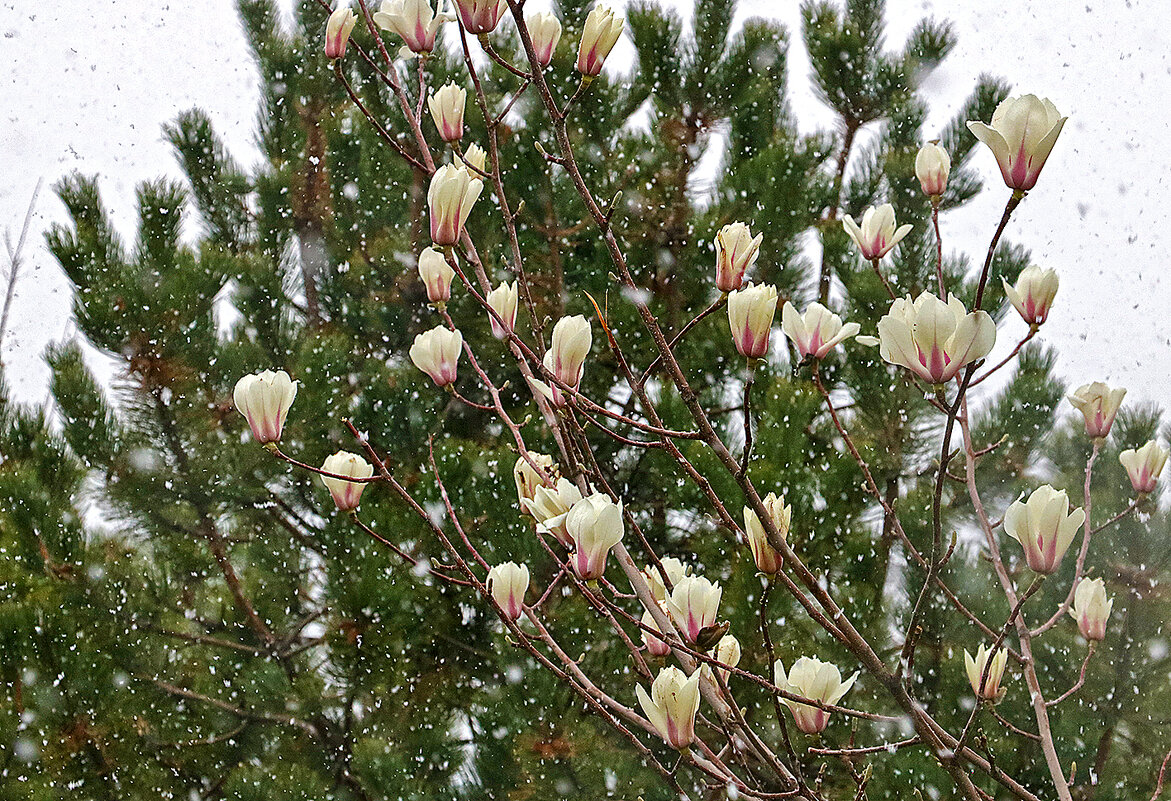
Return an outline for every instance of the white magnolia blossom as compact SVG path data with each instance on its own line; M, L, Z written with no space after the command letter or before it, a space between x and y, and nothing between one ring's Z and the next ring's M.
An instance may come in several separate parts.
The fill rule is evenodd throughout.
M780 571L782 564L781 554L774 548L768 538L767 531L755 511L750 506L743 506L743 513L746 534L757 569L762 573L773 575ZM762 500L772 521L783 539L786 539L790 527L792 508L784 504L784 499L771 492Z
M477 176L485 171L487 160L487 153L480 145L473 143L461 154L455 154L455 161L466 169L471 173Z
M1050 100L1029 94L1019 97L1006 99L999 104L994 112L990 125L977 121L970 121L966 124L973 134L990 149L996 159L1006 185L1016 191L1027 191L1033 188L1067 119L1061 115Z
M427 196L429 209L431 238L436 245L449 246L457 243L472 208L483 190L483 180L473 176L465 166L443 165L432 176Z
M777 686L789 693L830 705L836 705L853 685L858 676L857 672L843 683L839 670L836 666L813 657L801 657L792 666L791 670L786 673L782 660L777 660L774 666L774 679ZM828 724L830 713L820 708L786 698L782 700L790 710L799 729L805 734L816 734L824 730Z
M1093 382L1080 387L1067 397L1070 403L1081 412L1084 418L1086 434L1092 438L1104 438L1109 435L1114 419L1127 392L1125 388L1112 389L1103 382Z
M1056 571L1070 544L1085 521L1085 512L1079 507L1070 512L1068 496L1064 490L1059 491L1048 485L1042 485L1032 492L1027 501L1017 500L1010 506L1005 515L1003 524L1006 533L1021 544L1030 569L1042 574L1050 574Z
M1001 647L992 658L986 679L984 674L991 652L981 643L974 658L964 649L965 663L965 669L969 682L974 694L979 698L994 702L999 701L1003 694L1001 684L1007 663L1008 651Z
M497 339L502 340L507 339L515 326L518 308L518 283L515 281L510 284L503 282L496 288L489 292L486 298L487 304L499 317L502 322L498 322L495 316L489 315L489 319L492 335Z
M258 374L243 376L236 384L234 390L234 406L247 420L255 440L263 445L280 441L289 410L297 394L298 384L283 370L274 371L266 370Z
M592 346L592 338L591 327L588 319L581 315L562 317L554 326L551 345L543 360L544 365L558 381L576 390L580 383L584 369L584 362L588 355ZM533 385L556 406L561 407L566 405L567 399L558 385L550 386L535 380Z
M404 40L405 45L399 52L400 57L408 58L418 54L429 54L434 50L437 32L442 24L453 19L451 15L435 12L427 0L383 0L379 10L372 15L375 24L384 30L397 34Z
M1031 325L1039 326L1046 321L1051 306L1059 287L1059 278L1056 271L1031 265L1022 270L1015 285L1010 285L1006 279L1002 279L1006 296L1025 322Z
M606 7L597 5L587 15L579 48L576 70L584 76L591 79L599 74L606 59L622 32L625 21Z
M924 291L913 302L910 297L895 299L888 313L879 320L878 327L881 357L889 363L905 367L931 384L941 384L952 380L963 367L984 357L992 350L996 336L996 327L991 317L982 310L969 313L961 301L950 295L946 304L932 293ZM859 337L859 342L870 343L873 339Z
M426 332L417 335L409 351L409 356L413 364L431 378L438 387L445 387L454 383L457 377L457 368L462 349L463 341L462 334L457 330L450 330L440 324Z
M431 94L428 99L428 108L440 137L447 142L457 142L463 137L464 115L466 104L466 89L453 83L448 83Z
M567 479L559 478L553 487L541 486L536 487L531 498L522 501L522 506L537 522L539 531L552 534L563 546L571 547L573 543L566 528L566 519L569 512L577 502L582 501L582 495L575 484Z
M616 503L605 493L596 493L575 503L566 516L565 527L574 549L570 557L570 565L581 580L595 580L603 576L609 551L623 539L624 525L621 502Z
M778 295L775 286L763 284L757 285L748 283L744 288L730 292L727 300L729 323L734 344L740 354L750 359L760 359L767 355L771 327L778 300Z
M649 696L640 684L636 686L636 694L643 712L659 734L672 747L679 750L687 748L694 739L694 726L700 700L699 683L702 673L697 670L689 677L673 665L662 670L652 684Z
M665 557L658 560L671 583L672 588L687 576L691 575L692 570L691 566L674 557ZM670 595L656 566L651 564L644 567L641 572L651 591L652 596L658 601L665 602Z
M723 636L717 644L711 655L720 662L730 667L737 667L742 654L742 648L737 638L730 634ZM725 684L729 681L730 671L727 667L718 668L719 675Z
M641 630L641 635L644 646L651 655L657 657L663 657L670 653L671 647L662 639L649 632L645 628ZM646 610L642 616L641 623L656 632L661 634L661 630L650 611ZM660 603L660 609L665 612L664 606Z
M455 271L447 261L443 253L433 247L429 247L422 251L418 259L418 272L427 292L429 302L437 304L445 303L450 299L452 281L455 275Z
M529 584L529 571L526 565L510 561L493 567L488 571L487 582L493 598L510 620L517 620L523 613L524 598Z
M525 501L533 498L536 489L544 485L541 475L523 455L518 457L513 469L513 476L517 491L518 502L525 511ZM529 458L545 472L549 477L555 477L554 460L548 455L529 451Z
M1169 451L1154 440L1150 440L1138 449L1126 449L1119 454L1119 461L1126 470L1134 491L1140 494L1149 494L1155 490L1158 478L1168 459Z
M715 624L722 592L720 585L700 576L687 576L677 582L666 604L673 621L681 634L688 642L695 643L701 631Z
M365 479L373 476L373 466L359 455L345 451L339 451L325 459L321 469L325 472L347 477ZM358 506L367 482L354 482L328 476L321 476L322 481L330 493L339 511L348 512L355 510Z
M818 302L811 303L804 314L800 314L791 302L787 301L782 308L781 330L792 342L799 358L823 359L832 349L845 340L856 335L860 330L860 325L852 322L844 324L839 316Z
M746 271L755 263L758 257L763 234L753 236L749 226L742 222L733 222L722 227L715 238L716 260L716 286L722 293L741 289Z
M1070 616L1075 620L1083 637L1090 641L1101 641L1105 636L1107 622L1112 610L1113 601L1108 598L1103 579L1083 579L1078 584L1075 590L1073 604L1069 611Z
M465 29L470 33L478 36L491 33L497 27L502 16L508 8L507 0L454 0L461 21Z
M897 228L894 207L890 204L883 204L876 207L870 207L864 212L860 226L849 214L843 217L843 227L867 260L880 259L888 253L913 229L909 223Z
M916 155L915 164L915 172L924 193L933 198L938 199L945 191L950 172L951 162L950 157L946 150L933 141L922 146Z
M325 40L325 56L330 59L341 59L345 54L349 39L357 21L357 17L349 7L339 7L332 12L327 21Z
M526 21L537 60L542 67L548 67L551 62L562 33L562 24L556 15L550 12L539 12L526 16Z

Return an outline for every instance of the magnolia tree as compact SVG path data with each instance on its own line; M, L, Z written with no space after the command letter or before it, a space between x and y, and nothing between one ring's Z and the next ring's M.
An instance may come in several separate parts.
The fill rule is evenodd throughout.
M268 89L262 124L272 170L248 179L193 117L172 131L211 233L199 253L121 255L87 183L62 185L75 224L49 241L80 291L79 322L92 343L124 356L133 409L158 435L115 447L114 421L71 350L52 355L67 446L105 474L107 497L154 547L135 569L109 564L124 598L110 607L139 645L135 728L108 740L152 742L177 725L164 699L180 699L188 747L203 747L222 778L191 783L202 797L245 792L232 774L280 754L274 777L345 797L458 796L479 781L490 798L524 783L566 796L784 798L1130 799L1163 788L1166 720L1166 521L1155 500L1168 450L1156 439L1157 412L1124 409L1124 390L1093 382L1065 394L1037 340L1054 306L1059 276L1001 240L1021 202L1062 182L1059 167L1042 172L1067 122L1050 101L985 80L939 137L924 133L919 81L952 47L948 26L924 20L900 54L883 51L880 3L806 4L803 29L818 89L841 123L837 132L799 136L784 102L783 31L757 20L732 37L733 2L699 2L693 32L654 6L526 11L523 0L456 0L452 15L421 0L385 0L380 9L303 4L298 38L282 37L257 3L242 4ZM980 261L948 253L946 213L982 189L969 161L991 158L1000 167L1006 204ZM571 783L529 766L490 780L493 769L518 762L525 724L537 720L539 761L594 759ZM431 760L449 741L421 729L468 730L475 775L453 776ZM210 302L232 276L241 323L227 341L217 337ZM728 145L705 205L698 200L696 166L720 129ZM606 58L627 31L640 59L629 88L607 77ZM212 566L197 581L173 582L203 556L173 544L175 531L207 546ZM186 305L156 264L209 277ZM166 309L173 338L137 334L152 307ZM161 759L175 777L206 776L201 756ZM235 405L269 463L246 450L227 398ZM188 704L240 723L224 732L188 715ZM45 568L56 565L57 540L36 534ZM143 229L169 217L144 195ZM395 750L414 754L420 768L386 766ZM258 726L291 731L260 743L245 739ZM326 489L338 517L323 516L312 486ZM105 742L103 777L126 772ZM428 722L399 730L391 706ZM151 577L149 600L133 588L136 569ZM146 769L137 786L177 787ZM649 106L651 133L630 122Z

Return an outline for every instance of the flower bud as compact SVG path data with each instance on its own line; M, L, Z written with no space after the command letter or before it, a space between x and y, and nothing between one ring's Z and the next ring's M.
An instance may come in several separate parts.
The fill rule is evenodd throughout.
M583 77L591 79L599 74L606 59L623 30L624 20L618 17L608 8L596 5L587 16L580 44L576 68Z
M480 35L491 33L497 26L501 17L508 7L506 0L455 0L455 4L464 28L471 34Z
M991 653L981 643L974 658L964 649L966 674L973 691L977 698L989 701L997 702L1004 696L1001 684L1007 663L1008 651L1003 648L998 649L991 662L986 679L983 674Z
M1168 458L1168 450L1164 448L1155 440L1151 440L1138 449L1132 449L1124 450L1119 456L1119 460L1126 470L1134 491L1139 494L1149 494L1155 490L1158 478Z
M418 271L427 291L428 298L431 303L438 304L446 303L450 299L452 279L455 275L455 271L448 263L443 253L433 247L429 247L420 254L418 261Z
M881 318L878 324L881 357L889 363L905 367L931 384L943 384L953 379L964 366L986 357L995 343L996 327L991 317L982 310L969 313L961 301L950 295L946 304L932 293L924 291L913 301L909 297L894 299L888 313Z
M284 370L274 371L267 370L258 374L245 376L238 381L234 390L234 406L247 420L256 441L262 445L280 441L288 412L297 394L298 383L292 380Z
M896 229L895 211L891 204L883 204L879 206L868 208L863 215L860 227L849 214L843 218L843 227L859 249L865 259L870 260L880 259L892 250L894 246L912 230L912 225L906 224Z
M553 487L541 485L535 488L532 498L522 501L522 506L536 521L539 532L552 534L558 542L567 548L572 548L573 544L566 527L566 519L569 512L576 503L582 499L582 495L574 483L564 478L559 478Z
M484 173L487 159L487 153L482 147L477 144L473 143L466 149L462 155L456 155L456 160L471 173L477 175L480 173Z
M1053 270L1030 265L1021 271L1015 286L1008 284L1007 280L1002 279L1006 295L1011 303L1026 323L1039 326L1046 321L1050 308L1059 286L1058 274Z
M551 347L544 357L544 366L553 373L557 380L575 389L579 386L584 368L584 362L592 346L592 336L590 323L584 316L575 315L561 318L554 327ZM560 407L565 405L567 401L559 387L555 385L550 388L550 398L554 405Z
M457 367L463 344L462 334L458 330L452 331L441 325L416 336L409 352L410 359L419 369L430 376L437 386L445 387L455 382L457 375Z
M458 241L471 210L483 190L483 182L479 178L473 177L466 167L445 165L438 168L431 178L428 193L431 238L436 245L443 246L453 245Z
M754 239L748 226L741 222L734 222L721 228L715 239L716 255L716 286L722 293L741 289L746 271L757 261L763 234L758 234Z
M645 629L641 629L641 635L644 646L651 655L655 657L663 657L670 653L671 649L669 645L662 639L649 632ZM650 611L645 611L641 620L642 624L661 634L661 632Z
M689 642L695 642L701 631L715 624L719 604L722 594L722 589L718 583L714 583L701 576L687 576L677 582L666 604L673 620L681 635Z
M447 14L435 14L427 0L383 0L379 11L372 15L373 20L380 28L396 34L404 40L405 46L398 54L403 57L409 57L415 54L429 54L434 50L438 28L444 23L453 19Z
M359 455L345 451L339 451L325 459L321 469L326 472L353 478L370 478L373 474L373 466ZM367 482L354 482L322 475L322 481L330 493L338 511L349 512L357 509Z
M609 551L622 540L624 529L621 503L616 503L605 493L596 493L575 503L566 517L565 527L575 549L570 558L571 567L581 580L595 580L603 576Z
M699 683L702 673L697 670L689 677L673 665L662 670L652 684L649 696L641 685L636 685L636 694L643 712L659 734L671 747L680 750L686 749L694 739L695 720L700 700Z
M933 142L922 146L916 155L915 164L915 172L924 193L933 198L938 198L943 194L946 188L951 166L950 157L946 150Z
M529 571L526 565L515 563L511 561L491 567L487 577L487 583L494 600L508 618L515 621L522 615L525 595L529 585Z
M718 661L730 667L736 667L740 660L742 653L741 645L735 636L729 634L723 636L718 643L712 654ZM730 671L726 668L718 668L720 677L725 684L729 681Z
M518 457L513 469L513 476L517 491L518 503L523 509L525 501L533 498L536 488L544 485L543 478L523 455ZM550 476L555 476L554 460L548 455L534 452L530 452L528 456Z
M996 159L1006 185L1015 191L1027 191L1033 188L1067 119L1061 116L1051 101L1030 94L1002 101L995 110L990 125L973 120L966 124L973 134L990 149Z
M462 138L464 125L464 114L466 103L466 90L453 83L448 83L431 94L428 100L428 106L433 120L440 136L445 142L457 142Z
M733 340L738 352L749 359L763 358L768 353L769 335L778 299L776 287L769 285L756 285L749 283L742 289L730 292L727 300L729 321Z
M1107 597L1104 581L1100 579L1087 579L1083 578L1078 584L1075 590L1073 606L1068 613L1077 623L1080 632L1084 638L1090 641L1102 641L1105 636L1107 622L1112 610L1113 601Z
M1115 417L1122 401L1127 392L1126 388L1111 389L1103 382L1094 382L1080 387L1067 398L1084 416L1086 434L1093 439L1108 437Z
M843 324L842 319L818 302L811 303L804 315L798 313L794 305L787 300L782 309L782 332L791 340L800 359L822 359L841 342L856 335L861 329L858 323Z
M769 541L766 529L753 509L745 505L743 512L746 533L755 564L760 572L771 575L780 571L782 563L781 555ZM783 539L787 538L791 519L791 506L786 506L782 498L771 492L763 499L763 504L770 513L770 517Z
M641 572L655 600L663 603L667 600L669 593L656 565L651 564L644 567ZM671 583L672 588L691 573L691 566L685 564L675 557L665 557L660 560L661 565Z
M511 285L503 282L495 289L488 293L486 300L488 305L503 320L503 325L490 314L489 319L492 335L499 340L507 339L509 335L514 329L516 321L518 305L518 285L515 280Z
M830 705L836 705L852 686L858 676L857 672L846 681L842 683L840 670L834 665L811 657L801 657L793 665L787 675L782 660L776 660L774 667L774 681L779 688L789 693ZM828 724L830 712L816 707L789 699L783 699L783 703L790 709L797 727L805 734L817 734L824 730Z
M538 63L543 67L548 67L551 62L562 33L562 25L555 14L547 12L539 12L526 17L526 21Z
M356 24L357 19L351 8L336 8L330 15L327 22L324 51L327 58L332 59L339 59L344 56L351 33Z
M1042 485L1032 492L1026 503L1019 499L1010 506L1005 515L1003 524L1006 533L1022 545L1028 566L1037 573L1050 574L1057 570L1064 555L1079 529L1085 521L1085 512L1079 507L1070 512L1068 498L1064 490L1058 491L1049 485Z

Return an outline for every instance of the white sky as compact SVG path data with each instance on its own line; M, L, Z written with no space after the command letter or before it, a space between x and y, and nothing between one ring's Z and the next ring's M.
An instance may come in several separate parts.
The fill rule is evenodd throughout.
M982 72L1003 76L1020 91L1049 96L1070 119L1038 185L1015 216L1007 237L1032 249L1036 261L1061 273L1062 286L1042 339L1060 347L1059 372L1073 384L1099 379L1130 387L1132 400L1166 401L1171 385L1171 327L1165 320L1171 297L1166 254L1171 250L1171 232L1157 204L1167 177L1171 38L1161 0L981 0L888 0L888 40L896 47L921 15L944 16L955 23L960 45L927 85L936 123L949 118ZM204 107L239 160L255 160L256 76L230 0L154 3L131 0L64 0L54 3L0 0L0 65L3 69L0 138L4 154L0 176L0 231L16 236L37 181L44 180L27 246L10 328L0 354L16 399L35 402L46 397L48 373L41 356L46 345L69 335L70 287L43 243L43 230L66 216L49 187L72 169L100 176L104 197L124 235L133 236L135 184L147 178L180 174L160 126L191 106ZM739 15L780 17L794 35L790 56L792 102L802 125L811 129L831 122L809 88L796 0L742 0ZM945 247L982 253L1007 196L988 153L977 156L993 188L967 208L943 217ZM1016 318L999 333L1006 350L1025 330ZM0 248L0 275L7 274L7 254ZM690 0L666 0L688 11Z

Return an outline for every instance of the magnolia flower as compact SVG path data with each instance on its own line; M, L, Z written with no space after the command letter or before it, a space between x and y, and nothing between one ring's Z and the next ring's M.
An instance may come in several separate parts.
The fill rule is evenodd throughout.
M950 171L951 164L950 157L946 150L936 143L932 142L922 146L916 155L915 164L915 172L924 193L933 198L939 198L945 191Z
M280 440L288 412L296 396L298 385L284 370L275 371L267 370L258 374L243 376L236 384L234 390L234 406L247 420L256 441L261 444L275 443Z
M768 538L767 531L756 513L751 507L745 505L743 512L746 533L755 564L760 572L772 575L780 571L782 562L781 554L773 547ZM791 518L791 506L786 506L783 499L770 492L763 500L763 504L769 512L769 516L783 539L787 539Z
M567 533L573 544L574 550L570 558L570 564L579 578L583 580L596 580L603 575L609 550L621 541L624 531L621 502L616 503L605 493L596 493L575 503L566 517L565 524Z
M359 455L345 451L339 451L325 459L321 469L325 472L347 477L365 479L373 476L373 466ZM355 482L323 475L321 480L330 493L339 511L348 512L355 510L358 506L367 482Z
M777 660L774 667L774 681L779 688L793 694L834 706L850 689L858 676L857 672L843 683L839 669L835 665L810 657L801 657L793 665L787 675L782 660ZM783 699L784 704L790 709L797 727L805 734L818 734L826 728L830 713L820 708L788 699Z
M1069 512L1069 502L1065 490L1058 491L1049 485L1042 485L1032 492L1026 503L1019 499L1010 506L1005 515L1003 524L1006 533L1022 545L1028 566L1037 573L1050 574L1056 571L1062 558L1085 519L1085 512L1080 507Z
M1073 604L1068 613L1077 623L1080 632L1084 638L1090 641L1102 641L1105 636L1107 622L1112 610L1113 601L1107 597L1104 581L1100 579L1087 579L1083 578L1078 584L1075 590Z
M1006 185L1015 191L1027 191L1033 188L1067 119L1061 116L1051 101L1030 94L1015 98L1008 98L997 106L990 125L971 120L966 125L978 139L989 147L997 161Z
M466 90L453 83L448 83L431 94L428 100L428 106L433 120L441 138L447 142L457 142L463 137L463 124L466 101Z
M1125 388L1111 389L1103 382L1094 382L1080 387L1067 398L1084 416L1086 434L1092 438L1104 438L1109 435L1113 422L1122 401L1127 392Z
M700 701L699 684L701 672L697 670L690 677L674 666L663 668L652 684L649 696L640 684L636 686L636 694L644 713L661 737L672 747L679 750L686 749L694 738L694 724Z
M479 144L472 143L462 155L456 154L455 159L471 173L475 174L484 173L487 157L487 153Z
M543 67L548 67L552 60L554 52L562 34L562 25L555 14L547 12L540 12L526 16L526 21L537 61Z
M455 275L455 271L448 263L443 253L433 247L429 247L420 254L418 261L418 271L427 291L429 302L437 304L445 303L450 300L452 279Z
M518 285L515 280L511 285L503 282L496 288L489 292L486 298L487 305L499 316L503 323L497 321L496 317L489 315L489 320L493 337L502 340L506 339L515 327L518 305Z
M584 362L592 346L592 336L590 322L582 314L561 318L554 326L551 348L546 352L543 363L558 381L577 390L584 370ZM554 405L560 407L565 405L567 400L557 385L551 387L541 384L546 395Z
M513 469L513 476L517 491L518 503L526 512L525 501L533 498L537 488L544 485L543 478L524 455L518 457ZM529 451L529 458L544 470L547 475L553 476L555 472L553 459L547 455Z
M1155 490L1158 478L1168 458L1168 450L1164 448L1155 440L1151 440L1138 449L1132 449L1124 450L1119 456L1119 460L1126 470L1134 491L1140 494L1149 494Z
M457 375L457 367L463 344L462 334L457 330L452 331L441 325L416 336L409 352L410 359L419 369L430 376L437 386L445 387L455 382Z
M357 22L357 18L351 8L336 8L328 17L325 40L325 56L330 59L338 59L344 57L351 33Z
M436 245L444 246L453 245L458 241L471 210L483 189L483 182L471 174L465 166L444 165L438 168L431 178L428 193L431 238Z
M603 64L623 30L624 20L618 17L609 9L600 5L594 7L587 16L579 48L576 68L587 80L596 77L601 71Z
M1031 326L1043 324L1046 320L1053 300L1058 290L1059 280L1057 273L1051 269L1043 269L1031 264L1023 270L1018 277L1015 287L1009 284L1006 279L1002 279L1006 295L1023 320Z
M868 208L863 215L860 227L849 214L843 218L843 227L856 244L865 259L872 261L883 257L912 230L912 225L906 224L896 229L895 211L891 204L884 204L879 206Z
M662 639L649 632L644 627L641 631L642 639L644 646L651 655L657 657L662 657L667 655L671 650L670 646ZM650 611L644 611L641 621L643 625L661 634L661 631L654 619ZM660 609L664 608L660 602Z
M786 301L782 309L782 331L793 343L798 354L803 360L808 358L822 359L841 342L857 334L861 328L858 323L843 324L841 318L819 303L813 302L802 316L791 302Z
M720 662L730 667L736 667L740 660L742 653L741 645L735 636L728 634L723 636L717 644L712 655ZM727 684L730 674L730 669L722 667L718 669L720 678Z
M443 23L452 19L450 15L434 12L427 0L383 0L379 10L372 15L374 22L381 28L396 34L404 40L406 46L401 49L399 55L403 57L409 57L415 54L429 54L434 50L437 32Z
M715 624L722 590L718 583L714 583L701 576L687 576L676 582L673 590L666 604L673 620L681 635L689 642L695 643L701 631Z
M984 310L968 313L962 302L950 295L946 305L933 294L925 291L912 302L909 296L894 300L889 311L878 323L881 357L888 362L905 367L931 384L942 384L954 378L961 368L986 356L995 344L996 328L991 317Z
M728 315L733 341L739 353L750 359L764 358L768 351L769 335L778 299L776 287L767 284L756 285L749 283L743 289L731 291L728 296Z
M515 621L522 615L523 603L529 584L529 571L526 565L514 563L510 561L493 567L488 571L487 582L493 598L509 619Z
M715 239L716 257L716 286L722 293L740 289L746 272L757 260L763 235L759 234L754 238L748 226L741 222L733 222L721 228Z
M507 0L455 0L455 4L464 28L471 34L479 35L491 33L497 26L501 17L508 7Z
M989 659L990 653L981 643L974 658L964 649L966 675L977 698L995 702L1000 700L1003 694L1001 684L1007 663L1008 652L1005 648L998 649L992 660L985 679L984 672Z
M652 595L656 601L663 602L667 600L669 593L657 567L653 565L647 565L641 572L650 589ZM692 568L675 557L666 557L659 560L661 565L671 583L672 588L691 573Z
M569 548L574 544L566 529L566 518L572 507L582 499L582 495L574 483L564 478L559 478L553 487L537 486L531 498L522 501L522 505L537 522L539 531L552 534L563 546Z

